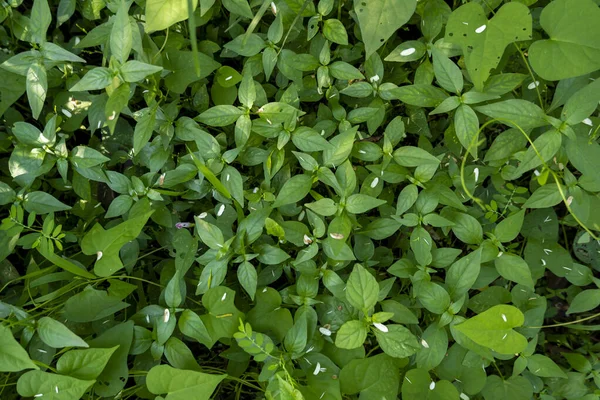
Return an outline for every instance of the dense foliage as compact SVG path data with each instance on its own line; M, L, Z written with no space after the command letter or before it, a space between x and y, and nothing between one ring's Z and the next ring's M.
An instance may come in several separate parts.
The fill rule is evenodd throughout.
M419 399L460 400L598 399L600 391L600 348L595 321L600 303L600 183L599 105L600 93L600 10L594 0L477 0L449 3L441 0L3 0L0 5L0 113L4 122L0 132L0 397L65 400L110 398L183 400L222 399Z

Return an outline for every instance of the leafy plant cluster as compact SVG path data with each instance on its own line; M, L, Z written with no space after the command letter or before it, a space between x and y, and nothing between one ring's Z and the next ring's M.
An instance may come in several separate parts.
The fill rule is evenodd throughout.
M600 10L593 0L476 0L450 3L440 0L7 0L0 2L0 113L4 122L0 130L0 398L5 399L268 399L287 400L374 399L505 400L598 399L600 392L599 325L594 325L600 303L600 146L598 142L600 86Z

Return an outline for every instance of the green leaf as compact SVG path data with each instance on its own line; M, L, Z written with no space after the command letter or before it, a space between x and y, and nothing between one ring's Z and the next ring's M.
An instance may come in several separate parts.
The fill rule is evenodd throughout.
M46 214L52 212L64 211L72 208L64 204L46 192L37 191L35 192L28 193L25 197L23 204L25 210L31 213L34 212L38 214Z
M534 286L534 282L532 278L531 271L526 262L519 256L507 253L505 253L495 259L495 266L499 274L505 279L533 288Z
M223 6L231 12L238 15L251 19L254 17L250 7L247 0L223 0Z
M331 18L326 20L325 21L323 27L323 36L327 39L335 43L342 45L348 45L348 36L346 30L344 26L338 19Z
M37 323L36 330L42 341L51 347L57 348L70 347L89 347L89 345L82 339L71 331L63 324L49 317L42 317Z
M524 204L525 207L530 208L545 208L554 206L558 204L562 201L562 197L559 190L558 186L553 182L552 182L538 188ZM562 188L563 194L566 189L563 186Z
M477 158L477 150L478 144L476 139L478 134L479 126L479 120L472 108L465 104L461 104L456 110L454 116L454 126L456 134L462 146L475 158Z
M520 164L514 173L514 176L521 176L523 173L535 168L550 160L560 148L562 143L562 134L555 129L552 129L544 133L534 140L533 145L528 148Z
M353 307L366 312L372 308L377 303L379 291L379 286L375 278L372 274L367 271L361 264L355 264L353 269L348 279L346 290L346 298Z
M443 314L450 305L450 297L447 291L441 286L433 282L423 282L415 286L415 293L418 299L426 309L435 314Z
M446 283L449 289L449 293L452 299L456 301L469 292L467 291L472 288L480 273L481 267L481 259L482 249L480 248L465 256L458 260L451 265L446 274Z
M55 44L50 42L44 42L41 46L41 51L42 55L46 60L55 61L81 62L85 63L85 60Z
M13 337L10 329L4 325L0 325L0 371L5 372L17 372L26 369L40 369L32 361L26 351Z
M483 230L479 221L469 214L451 211L441 213L443 214L441 215L454 223L454 224L451 228L456 237L463 242L469 244L479 244L483 239Z
M256 292L258 275L254 266L249 262L245 261L238 266L237 271L237 276L238 280L244 289L248 294L253 301Z
M433 381L430 376L427 370L420 368L408 370L402 384L402 394L403 398L430 400L455 400L459 399L459 393L453 384L446 380Z
M198 216L194 216L197 227L196 231L203 243L213 250L217 250L223 247L224 242L224 238L221 229L214 225L206 221Z
M162 67L149 64L134 60L126 62L119 70L120 74L126 82L137 82L142 80L149 75L155 74L163 69Z
M201 369L196 360L192 352L186 344L180 340L174 337L170 337L165 344L164 351L165 356L170 364L174 367L181 370L189 370L198 371Z
M516 41L530 40L532 33L532 18L528 8L524 5L517 2L505 3L488 22L484 8L479 4L474 2L463 5L452 12L447 22L445 41L461 46L464 54L468 71L477 91L483 91L484 84L490 75L490 71L497 67L507 46Z
M121 63L125 63L127 61L133 45L132 30L129 20L129 16L128 12L130 3L123 0L121 0L111 31L110 38L110 48L112 53Z
M560 378L568 378L567 374L553 361L550 358L540 354L535 354L527 358L527 367L531 373L537 376L551 378L555 377Z
M513 354L522 352L527 347L527 342L526 338L512 329L523 325L524 321L524 316L522 312L515 307L506 305L496 305L481 313L455 326L455 329L462 333L477 344L491 349L496 352L503 354Z
M305 152L309 152L327 150L334 147L316 131L312 128L301 126L292 133L292 141L295 146L299 149Z
M104 290L97 290L88 285L84 290L69 298L64 305L65 317L70 321L82 323L100 320L109 316L129 306L129 304L122 302L120 298L110 295Z
M149 107L138 120L134 129L133 142L133 146L134 154L137 155L151 139L154 130L156 119L157 107Z
M146 378L146 385L149 391L154 394L163 394L167 393L165 400L187 400L192 398L196 400L208 400L218 385L228 375L217 375L209 374L193 371L176 369L166 365L158 365L150 369Z
M77 400L82 398L84 394L95 382L94 380L82 380L67 376L60 375L39 371L29 371L21 376L17 382L17 392L22 396L30 398L33 397L41 397L52 400Z
M433 67L435 76L439 85L447 91L459 94L462 90L463 86L463 77L460 68L438 49L434 47L432 50L433 58Z
M366 400L380 400L383 398L397 398L399 389L400 374L399 367L404 364L385 354L378 354L378 355L365 358L361 357L357 359L353 359L344 366L339 375L342 392L351 395L360 393L360 398Z
M84 75L76 84L72 86L69 90L73 92L82 91L96 90L100 90L105 88L111 84L113 77L112 72L108 68L102 67L96 67L91 70Z
M188 6L188 0L146 0L145 17L146 22L145 29L147 33L167 29L176 23L187 19L189 15ZM194 9L195 9L199 0L192 0L192 4Z
M409 21L415 11L416 5L416 1L412 0L403 1L389 0L374 0L367 2L360 0L354 0L354 11L357 15L363 41L365 45L365 50L367 59L389 39L398 29Z
M509 126L527 131L534 128L549 125L543 110L538 106L531 102L519 99L510 99L483 106L476 107L475 110L484 114L492 118L497 119L502 123Z
M351 153L355 136L358 130L358 127L354 127L344 131L330 140L331 147L323 151L323 166L332 167L336 167L343 163L348 158Z
M442 90L429 84L415 84L413 85L408 85L394 88L388 91L392 97L410 105L421 107L438 107L442 102L448 98L448 95Z
M195 118L200 122L207 125L217 127L221 127L233 124L244 113L238 108L233 106L227 105L219 105L212 107Z
M90 168L102 164L111 160L96 150L89 147L83 146L76 146L71 152L70 159L73 165L78 168Z
M386 203L386 201L362 194L354 194L349 196L346 202L346 210L351 213L356 214L360 214L365 213L370 210L374 208L378 207Z
M421 347L416 338L408 329L401 325L390 324L386 326L388 332L384 332L378 329L372 329L382 350L389 356L397 358L404 358L409 357L418 351Z
M525 210L521 210L516 213L502 220L494 229L494 234L500 242L509 242L515 239L518 235L522 228L525 214Z
M46 40L46 35L52 20L52 14L47 0L34 0L28 27L33 41L37 43L44 43Z
M341 326L336 335L335 344L337 348L344 349L354 349L362 346L367 336L368 332L362 321L352 320L347 322L346 322Z
M543 78L549 80L557 80L574 77L595 71L600 68L600 27L595 23L600 17L600 11L596 3L590 0L555 0L543 8L540 17L540 25L547 33L550 39L534 41L529 49L529 57L533 70Z
M137 238L150 217L152 211L136 216L132 217L128 220L118 225L106 230L99 224L94 225L90 231L85 235L81 242L81 248L83 253L87 255L93 255L97 258L93 271L99 276L109 276L124 267L119 255L120 249L127 243Z
M46 98L48 86L46 69L41 63L35 62L28 68L26 78L26 87L29 104L34 118L38 119L43 107Z
M521 376L512 376L505 380L504 380L496 375L493 375L488 377L486 384L482 392L486 399L501 399L524 400L529 400L533 395L534 390L529 380Z
M571 302L567 311L567 314L579 313L591 310L597 308L600 304L600 289L589 289L581 292L576 295Z
M97 378L103 370L111 357L118 347L113 347L105 349L93 348L82 350L71 350L61 356L57 362L57 372L62 375L66 375L83 380L93 380Z
M418 167L424 165L439 165L441 161L425 150L417 147L409 146L404 146L394 151L393 155L394 159L399 165L407 167Z
M244 200L243 179L241 175L238 170L232 167L228 166L223 169L221 176L221 180L223 185L237 202L242 206L244 205Z
M296 175L284 183L277 196L273 205L274 208L280 207L289 204L294 204L301 200L310 192L313 182L312 176L304 174Z

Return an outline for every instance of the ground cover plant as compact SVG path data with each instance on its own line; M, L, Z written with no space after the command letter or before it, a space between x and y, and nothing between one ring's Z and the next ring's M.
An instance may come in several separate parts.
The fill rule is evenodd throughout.
M65 400L110 398L183 400L222 399L417 399L462 400L597 399L600 392L599 331L600 279L600 158L598 105L600 100L600 9L593 0L454 1L432 0L3 0L0 5L0 171L0 397Z

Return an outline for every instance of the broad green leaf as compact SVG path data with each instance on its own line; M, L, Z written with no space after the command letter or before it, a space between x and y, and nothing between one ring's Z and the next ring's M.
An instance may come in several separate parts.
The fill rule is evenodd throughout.
M416 356L417 366L428 370L435 368L447 357L448 351L448 337L445 327L441 327L436 323L431 323L423 333L421 337L420 345Z
M525 210L521 210L516 213L502 220L494 229L494 234L500 242L509 242L515 239L518 235L522 228L525 214Z
M95 90L101 90L105 88L111 84L113 78L113 74L108 68L102 67L97 67L92 69L83 76L76 84L72 86L69 90L73 92Z
M330 167L336 167L345 161L351 153L354 142L355 136L358 130L358 127L354 127L344 131L330 140L331 147L323 151L323 166Z
M415 256L415 258L418 264L425 266L430 264L432 260L431 250L433 241L430 234L421 226L417 226L412 232L410 238L410 246Z
M95 255L96 261L93 271L99 276L109 276L124 267L119 255L120 249L127 243L137 238L151 215L152 211L133 217L118 225L106 230L99 224L94 225L90 231L85 235L81 242L81 248L83 253L87 255Z
M38 214L46 214L52 212L64 211L72 208L66 205L59 201L51 195L45 192L37 191L35 192L28 193L25 197L23 204L24 208L29 212L34 212Z
M346 202L346 210L351 213L356 214L360 214L365 213L370 210L374 208L378 207L386 203L386 201L362 194L354 194L349 196Z
M433 313L438 314L444 313L450 304L450 297L447 291L441 286L433 282L423 282L415 286L415 293L418 299L426 309Z
M486 399L501 399L524 400L529 400L533 395L534 390L529 380L521 376L512 376L505 380L496 375L493 375L488 377L487 381L482 393Z
M563 378L567 378L567 374L553 361L549 357L539 354L535 354L527 358L527 368L536 376L552 378L552 377Z
M336 335L335 344L337 348L344 349L354 349L362 346L367 336L368 331L363 322L355 320L350 321L346 322L341 326Z
M579 313L591 310L597 308L600 304L600 289L589 289L581 292L576 295L571 302L568 311L567 309L567 314Z
M30 398L32 397L56 400L76 400L81 399L86 391L94 384L95 380L82 380L72 377L55 374L39 371L30 371L20 376L17 382L17 392L22 396Z
M228 9L231 12L238 15L251 19L254 17L247 0L224 0L223 3L224 7Z
M386 325L387 332L384 332L376 328L372 329L382 350L389 356L397 358L406 358L417 352L421 346L418 343L416 338L408 329L401 325L390 324L392 325Z
M440 51L434 47L432 50L433 60L433 67L436 79L439 85L447 91L458 94L462 91L463 85L463 77L460 68Z
M348 36L346 30L344 26L338 19L331 18L326 20L325 21L323 27L323 36L327 39L335 43L342 45L348 45Z
M143 80L146 76L154 74L162 70L162 67L157 66L134 60L126 62L119 70L120 74L126 82L137 82Z
M495 265L496 269L501 276L506 279L532 288L534 287L534 282L531 275L531 270L525 261L517 255L505 253L495 259Z
M399 0L373 0L368 2L361 0L354 0L354 11L357 15L360 29L365 46L366 57L367 59L378 49L402 26L407 23L414 13L416 6L416 1L412 0L401 1Z
M127 322L118 324L106 330L97 337L89 341L91 348L111 348L118 347L109 360L106 366L98 377L97 382L94 386L95 393L104 397L115 397L125 386L129 372L127 361L129 352L133 338L133 332L134 324L132 320Z
M390 95L406 104L419 107L436 107L449 97L443 90L428 84L415 84L413 85L409 85L397 87L389 90Z
M70 158L71 162L75 167L80 168L90 168L99 165L111 160L96 150L86 146L77 146L71 151Z
M474 2L463 5L452 12L447 22L445 41L461 46L464 54L468 71L477 91L483 91L484 84L490 75L490 71L497 67L507 46L516 41L530 40L532 33L532 17L527 7L517 2L507 3L502 6L488 22L484 8L479 4Z
M456 388L449 381L445 380L436 381L432 380L427 370L422 368L408 370L402 382L402 394L403 398L430 400L459 400L459 394Z
M277 196L273 205L275 208L290 204L296 203L306 197L310 191L313 183L313 179L312 176L305 174L299 174L301 175L296 175L284 183Z
M201 369L192 352L184 342L174 337L170 337L167 341L164 348L164 353L167 360L172 366L180 370L185 370L200 371Z
M57 362L57 372L62 375L66 375L83 380L93 380L97 378L103 370L111 357L118 347L103 349L93 348L82 350L71 350L61 356Z
M367 400L380 400L383 398L396 398L399 390L400 376L399 368L405 364L385 354L378 354L378 355L366 358L354 359L347 363L340 372L339 376L342 392L352 395L360 393L360 398Z
M30 358L25 349L23 349L19 343L14 339L10 329L4 325L0 325L0 371L5 372L17 372L26 369L40 369Z
M449 293L452 299L456 301L466 294L476 281L480 273L481 267L480 268L482 249L480 248L475 251L460 259L453 263L448 270L446 276L446 283L449 289Z
M375 278L372 274L367 271L363 266L356 263L348 279L346 290L346 297L349 303L357 309L367 311L374 307L377 302L379 291L379 287Z
M305 152L321 151L334 148L333 146L316 131L314 129L302 126L293 132L291 138L294 145L299 149Z
M566 101L560 118L570 125L574 125L583 121L591 115L595 111L600 100L600 81L594 80L586 86L579 90Z
M208 331L202 320L197 314L190 310L184 310L181 316L178 320L178 325L179 329L184 335L188 336L209 347L210 347L211 339L210 333Z
M530 208L545 208L554 206L558 204L562 201L562 197L560 191L558 187L553 181L549 183L540 187L530 196L524 204L525 207ZM562 187L563 194L567 188Z
M244 289L248 294L253 301L256 292L258 275L257 276L256 268L249 262L245 261L240 264L237 269L237 276L238 280Z
M130 3L122 0L115 17L110 36L110 48L113 55L122 63L126 62L132 49L133 44L132 31L131 25L129 21L129 14L128 14Z
M509 126L527 131L534 128L549 125L543 110L538 106L531 102L519 99L510 99L483 106L476 107L475 110L484 114L493 119L497 119L502 123Z
M479 127L479 120L472 108L465 104L461 104L456 110L454 116L454 126L456 134L461 144L473 157L477 158L477 146L478 148L477 138Z
M543 78L549 80L557 80L574 77L595 71L600 68L600 26L594 22L600 18L600 11L596 3L590 0L555 0L546 5L540 14L540 24L547 33L550 39L534 41L529 49L529 57L533 70Z
M239 171L232 167L228 166L223 169L221 176L221 181L223 185L237 202L239 205L244 206L244 200L243 179Z
M187 19L189 15L188 6L188 0L146 0L145 16L146 24L145 26L146 32L150 33L156 31L167 29L176 23ZM197 6L198 0L192 0L193 9Z
M541 135L533 141L533 145L528 148L520 164L514 173L516 177L520 176L524 173L539 166L553 158L553 157L560 148L562 143L562 134L553 128Z
M51 347L57 348L70 347L89 347L89 345L82 339L71 331L63 324L49 317L42 317L37 323L36 330L42 341Z
M328 198L323 198L315 202L310 203L306 203L305 206L309 209L320 215L325 216L332 216L336 214L338 210L338 206L332 199Z
M70 321L81 323L95 321L108 317L130 305L120 300L120 298L110 295L107 291L95 289L88 285L84 290L69 298L64 304L65 317Z
M523 325L524 321L524 316L522 312L515 307L507 305L496 305L481 313L455 326L455 329L467 336L471 340L480 345L491 349L496 352L503 354L513 354L522 352L527 347L527 341L525 337L512 329Z
M223 247L224 242L224 238L221 229L214 225L197 216L194 217L197 227L196 231L203 243L213 250L217 250Z
M196 119L200 122L207 125L217 127L221 127L233 124L243 113L239 108L233 106L227 105L218 105L211 108L199 115Z
M46 98L48 86L47 74L45 67L40 62L36 62L31 64L27 71L26 80L26 84L27 96L32 113L34 118L37 119L41 112Z
M221 381L225 379L226 375L220 375L210 374L194 371L177 369L166 365L158 365L150 369L146 378L146 385L149 391L154 394L166 394L165 400L187 400L191 399L198 400L208 400Z
M34 42L39 43L44 43L46 40L47 31L52 21L52 14L47 0L34 0L28 28Z
M399 165L407 167L418 167L425 164L438 165L440 164L440 160L425 150L417 147L409 146L403 146L395 151L393 154L394 159Z

